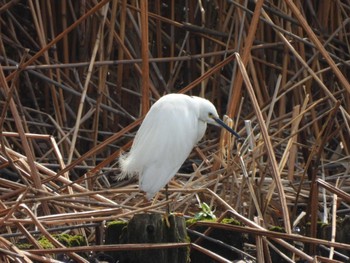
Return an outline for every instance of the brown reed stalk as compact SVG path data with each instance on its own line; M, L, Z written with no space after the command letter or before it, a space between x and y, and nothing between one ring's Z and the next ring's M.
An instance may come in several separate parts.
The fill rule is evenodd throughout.
M247 226L237 231L246 231L255 238L251 243L260 247L259 259L269 261L271 248L282 257L286 257L272 241L277 241L289 251L307 260L336 261L307 255L286 244L282 239L296 240L305 243L349 250L348 244L317 238L309 239L315 232L318 212L329 208L334 194L338 197L337 209L328 210L328 218L342 218L349 201L348 157L350 153L349 94L346 80L349 76L349 3L342 1L257 1L253 10L250 1L170 1L148 0L148 5L141 1L12 1L0 7L0 61L3 73L0 92L0 211L1 235L15 234L27 239L35 247L39 247L30 230L38 224L45 226L81 226L70 231L83 234L95 251L109 249L94 245L95 230L85 226L92 221L128 220L136 213L163 213L167 204L171 203L173 210L190 217L201 211L198 205L206 201L218 217L234 217ZM121 182L114 179L119 172L118 157L130 147L137 127L148 108L142 109L145 100L152 103L164 94L173 92L204 96L214 102L220 114L236 107L234 127L245 140L237 143L214 127L209 128L205 137L190 155L185 171L177 174L169 184L170 197L177 203L166 202L163 189L156 196L153 204L144 201L137 184L137 178ZM0 238L1 260L8 262L9 257L55 263L52 255L15 249L6 242L16 242L19 237ZM311 232L304 236L275 234L266 229L271 225L284 226L289 213L291 223L300 215L293 227L303 227L310 217L306 207L312 207ZM240 54L244 63L245 79L256 98L254 102L238 73L234 52ZM98 48L94 49L101 19L101 10L104 5L107 11ZM24 206L37 213L32 219L25 213ZM149 84L142 85L142 75L149 77ZM333 232L343 226L332 221ZM280 190L284 189L284 198L276 186L276 173ZM277 169L271 169L271 153L275 156L273 166ZM147 66L148 73L143 72L142 63ZM147 14L148 18L139 20L141 14ZM199 247L206 254L216 255ZM141 37L147 33L148 40ZM211 231L204 231L208 237Z
M248 33L243 50L243 55L242 57L244 66L246 66L248 62L252 45L253 43L255 32L256 32L262 6L264 1L262 0L261 0L256 3L253 17L250 26L248 30ZM228 104L227 115L232 116L234 116L237 111L239 103L239 99L241 96L241 88L243 79L241 74L239 73L238 73L234 83L232 83L232 87L231 92L230 101Z

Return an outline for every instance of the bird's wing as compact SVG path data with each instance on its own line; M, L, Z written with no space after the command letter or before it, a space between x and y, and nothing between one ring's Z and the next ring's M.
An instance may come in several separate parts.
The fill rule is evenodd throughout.
M163 104L158 107L153 107L142 124L137 134L128 158L137 161L134 165L138 167L140 175L140 188L147 193L154 194L167 184L179 169L190 153L197 139L198 120L191 108L181 103L174 105Z
M155 161L153 164L146 167L145 168L140 176L139 181L140 189L146 193L147 199L151 199L155 194L167 184L176 173L180 167L176 165L172 163L173 166L169 167L169 162L163 161Z

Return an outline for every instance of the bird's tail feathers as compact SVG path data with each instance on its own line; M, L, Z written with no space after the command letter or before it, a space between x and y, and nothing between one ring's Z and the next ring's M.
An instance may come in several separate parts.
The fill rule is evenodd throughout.
M117 176L117 180L120 181L125 179L129 179L137 175L137 170L136 172L133 168L132 170L132 165L130 162L130 157L129 159L127 155L121 155L119 159L119 165L121 169L121 173Z

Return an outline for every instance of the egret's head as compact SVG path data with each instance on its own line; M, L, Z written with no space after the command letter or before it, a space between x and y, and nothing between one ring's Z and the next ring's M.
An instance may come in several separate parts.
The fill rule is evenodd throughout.
M240 138L240 137L233 129L228 126L220 119L216 109L214 105L209 101L203 98L200 104L200 119L205 122L218 126L220 126L224 128L230 132L238 138Z
M204 122L215 125L217 125L218 124L214 120L219 118L219 116L215 107L211 102L207 100L202 98L198 98L199 104L199 119Z

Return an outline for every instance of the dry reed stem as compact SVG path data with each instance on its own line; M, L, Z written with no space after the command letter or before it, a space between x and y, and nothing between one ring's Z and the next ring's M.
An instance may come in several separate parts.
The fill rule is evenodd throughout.
M242 76L251 99L253 103L253 106L257 116L262 134L265 143L269 158L271 167L273 171L273 175L278 191L280 198L282 208L284 224L285 229L287 233L291 233L290 219L287 205L283 187L281 182L280 173L278 167L270 138L262 115L252 87L247 74L245 70L244 65L240 58L238 54L236 56L237 60Z
M259 229L264 231L268 231L267 230L254 222L246 218L238 213L228 204L213 192L208 189L209 192L216 197L217 200L228 209L230 213L231 213L237 218L241 221L248 226ZM297 254L304 259L311 261L313 260L312 257L297 249L293 246L284 241L285 240L273 238L273 240L293 252Z
M22 65L21 64L21 69L23 69L34 62L35 61L44 53L50 48L63 38L63 37L71 31L87 18L104 6L105 4L109 2L109 0L103 0L97 4L91 9L87 12L81 17L73 24L60 34L48 44L44 47L38 52L30 59ZM12 80L14 77L14 73L9 74L6 78L7 81Z
M252 20L248 30L248 34L243 48L242 61L244 67L247 66L250 55L251 49L252 43L253 45L254 36L256 32L259 19L262 6L264 2L263 0L259 0L256 4ZM241 94L242 84L243 79L242 76L241 72L237 74L231 90L230 102L229 102L227 111L227 115L232 116L236 114L238 107ZM232 73L235 74L235 72Z
M173 92L201 95L213 101L221 114L235 108L234 127L246 140L241 143L214 128L209 129L204 139L190 155L189 169L178 174L170 184L170 197L176 201L171 207L189 217L199 212L198 204L206 202L220 218L232 216L262 232L253 241L260 249L259 258L271 262L270 248L289 261L296 259L286 257L270 238L286 238L265 232L270 225L284 226L290 219L295 227L302 226L311 219L308 207L313 206L311 228L316 228L318 207L329 210L334 194L338 199L338 206L319 219L343 217L348 205L350 188L348 158L350 153L349 132L349 62L349 4L337 1L280 2L258 1L254 7L232 1L172 1L166 6L161 1L135 2L104 0L98 3L90 0L81 2L12 1L0 7L1 18L0 57L2 72L1 78L0 159L0 222L2 226L0 248L7 251L0 259L5 262L16 257L28 261L56 262L49 253L43 256L9 246L6 241L17 242L20 235L38 248L35 234L30 231L33 227L62 225L74 233L82 233L93 248L95 231L87 226L89 222L118 219L127 220L138 212L163 212L166 205L164 191L160 191L154 204L145 203L135 180L118 184L112 177L118 173L117 158L130 147L136 127L142 122L142 101L154 102L162 94ZM307 238L315 235L315 230L300 242L331 247L350 250L347 244ZM282 242L287 249L308 260L337 261L303 254ZM257 100L252 101L246 87L241 88L243 79L250 86ZM241 54L244 67L237 71L238 61L234 61L236 52ZM279 178L279 187L284 190L284 198L275 187L276 173ZM140 85L142 73L149 78L149 85ZM24 206L37 213L33 218L24 213ZM276 170L271 170L271 152L274 156ZM214 257L219 255L199 247L205 253ZM103 6L105 11L105 22L100 22ZM143 72L141 63L148 67L149 74ZM333 232L341 227L332 221ZM298 241L299 236L289 235L289 239ZM147 14L148 18L140 20L140 14ZM268 134L270 143L264 139L263 133ZM17 234L12 237L4 239L6 234ZM109 248L95 246L96 251ZM100 29L100 45L96 40Z
M191 243L191 248L192 248L201 252L209 257L213 259L217 262L224 263L228 263L232 261L228 260L225 258L205 248L194 243Z
M158 249L177 248L186 247L190 245L187 243L161 243L157 244L153 243L143 243L141 244L121 244L111 245L89 246L83 246L76 248L70 247L72 248L64 248L42 249L33 249L29 250L30 252L34 254L61 253L82 252L97 251L114 251L137 250L141 250Z
M329 54L325 49L323 45L320 41L303 16L300 11L297 7L291 0L287 0L286 2L289 7L297 18L301 25L309 36L309 37L314 43L316 47L319 51L324 57L334 72L334 73L339 79L343 86L346 88L347 92L350 92L350 85L348 81L341 72L336 65L332 59Z
M146 115L146 114L149 110L149 104L150 106L149 99L149 60L148 62L149 54L149 42L148 31L149 33L148 26L148 0L144 0L146 1L141 1L140 5L141 13L141 23L140 27L141 33L141 47L142 69L142 93L141 91L142 99L142 115Z
M72 140L69 152L67 164L69 165L70 164L72 160L75 147L78 134L83 111L83 109L85 102L85 98L87 93L92 72L94 66L94 62L96 58L100 43L103 36L103 32L106 17L108 9L108 4L103 7L103 12L98 31L95 43L90 62L88 70L86 79L84 85L83 90L78 109L76 121L72 138Z

